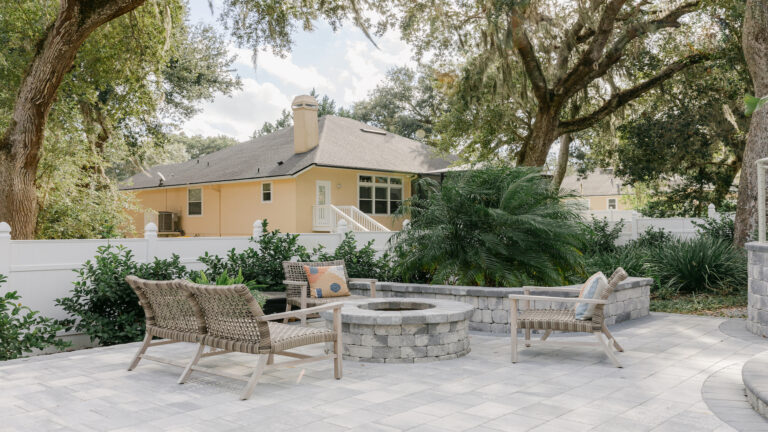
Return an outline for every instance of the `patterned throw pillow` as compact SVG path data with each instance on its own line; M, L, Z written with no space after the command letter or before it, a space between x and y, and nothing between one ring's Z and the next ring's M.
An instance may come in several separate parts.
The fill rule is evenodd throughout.
M347 285L343 266L326 266L312 267L304 265L303 267L310 285L310 295L314 298L321 298L332 297L349 296L350 292Z
M601 271L593 275L585 282L580 291L579 298L584 299L600 299L605 290L608 286L608 282L605 276ZM596 304L592 303L577 303L575 307L575 318L579 320L590 320L593 316Z

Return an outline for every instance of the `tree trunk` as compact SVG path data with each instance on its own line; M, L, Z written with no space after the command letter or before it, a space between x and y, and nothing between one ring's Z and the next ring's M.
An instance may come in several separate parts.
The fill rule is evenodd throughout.
M550 109L540 109L537 114L534 122L529 141L525 143L518 155L517 164L523 166L532 166L539 167L543 166L546 162L549 151L553 143L557 138L558 134L559 114L559 109L552 108Z
M16 239L30 239L35 237L37 214L36 174L41 153L46 122L58 88L67 72L72 66L77 51L91 32L101 25L141 5L145 0L115 0L106 2L93 0L62 0L56 20L49 28L22 81L14 103L10 125L0 139L0 221L8 222L12 228L12 236Z
M560 137L560 146L556 168L552 182L553 188L560 189L563 180L567 171L570 145L572 141L572 134L565 134Z
M754 113L751 120L740 176L737 209L735 220L734 244L742 247L756 226L757 212L757 204L756 163L758 159L768 157L768 109L764 107ZM768 0L747 0L746 4L742 40L745 57L754 86L756 96L761 97L768 95Z

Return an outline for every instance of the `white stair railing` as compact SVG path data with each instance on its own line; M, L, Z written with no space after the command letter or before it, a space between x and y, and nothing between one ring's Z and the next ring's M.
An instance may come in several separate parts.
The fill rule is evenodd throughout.
M349 230L357 232L367 232L371 231L386 232L391 231L383 225L353 206L315 205L313 208L313 229L316 231L333 231L341 220L345 221Z
M353 219L359 224L364 227L365 227L366 231L381 231L386 232L391 231L380 223L354 206L338 206L338 209L348 216Z
M344 220L347 222L348 228L356 232L365 232L369 230L358 222L353 218L334 205L329 205L329 207L333 216L333 227L337 227L339 220Z

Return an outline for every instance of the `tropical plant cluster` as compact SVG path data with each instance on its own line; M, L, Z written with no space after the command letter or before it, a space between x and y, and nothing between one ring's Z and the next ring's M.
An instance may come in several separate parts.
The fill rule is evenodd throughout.
M583 243L579 226L580 218L574 203L551 186L548 180L536 169L522 167L514 168L500 164L484 166L473 170L448 173L441 185L430 179L422 179L416 188L419 192L405 202L402 211L411 218L410 226L395 236L396 267L400 276L407 281L428 281L432 283L489 286L519 286L529 284L559 285L567 282L573 275L584 273L580 249Z
M15 359L26 353L51 347L58 349L64 349L70 346L70 343L57 338L57 333L64 329L61 325L56 323L52 318L45 317L22 303L17 291L10 291L0 296L0 361ZM7 281L5 275L0 275L0 286Z
M662 230L648 229L637 238L623 245L601 250L593 250L585 255L585 268L587 273L602 271L606 274L621 266L630 274L654 278L652 296L661 299L667 299L682 295L732 295L744 290L747 283L747 260L744 251L732 245L733 235L733 221L727 218L720 219L707 219L704 223L699 224L700 234L696 237L688 239L679 239ZM590 236L601 238L600 243L604 244L615 243L619 236L623 222L616 224L613 230L605 230L606 220L594 219L584 225L584 231Z
M689 239L678 239L667 231L650 228L625 245L617 245L625 222L611 223L604 219L581 220L569 196L558 193L537 170L492 165L465 172L450 173L441 185L427 179L416 185L414 197L404 204L402 212L412 219L410 225L393 238L393 275L402 280L412 282L486 286L559 285L581 281L590 274L599 271L609 274L621 266L630 274L654 278L653 297L663 298L692 294L730 295L744 289L747 280L745 252L733 245L733 219L727 216L698 222L699 236Z

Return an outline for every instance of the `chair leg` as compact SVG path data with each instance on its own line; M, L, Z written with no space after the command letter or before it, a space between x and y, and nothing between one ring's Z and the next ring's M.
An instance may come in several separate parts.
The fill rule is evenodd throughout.
M192 368L198 363L202 356L205 346L204 344L200 343L197 350L195 355L188 365L186 367L179 379L177 384L184 384L192 372Z
M146 350L147 350L152 340L153 336L148 333L146 333L143 343L132 360L127 370L131 371L137 366Z
M546 330L545 332L540 339L542 341L546 341L548 337L552 334L552 330Z
M615 367L621 368L622 366L616 357L608 343L603 339L603 334L599 331L594 332L594 333L600 345L603 349L606 354Z
M526 341L525 345L526 347L530 347L531 346L530 342L531 338L531 330L530 328L526 328L525 331L525 341Z
M252 394L258 382L258 381L264 370L269 356L263 355L259 355L259 360L257 365L252 375L240 396L241 400L247 400Z
M286 304L286 308L285 312L290 312L292 307L290 303L287 302ZM286 324L288 323L289 319L287 316L285 319L284 317L283 323Z
M603 327L602 331L606 336L611 343L612 341L612 343L616 350L620 352L624 352L623 348L616 340L612 335L607 328Z
M342 356L343 358L342 349L342 329L341 310L339 308L335 309L334 308L333 319L334 332L336 333L336 339L334 343L334 376L337 380L342 378Z
M272 353L268 354L267 365L272 365L274 362L274 354Z
M518 304L518 300L511 300L510 311L510 326L511 348L511 362L515 364L518 360L517 325L517 316L518 312L517 310Z

